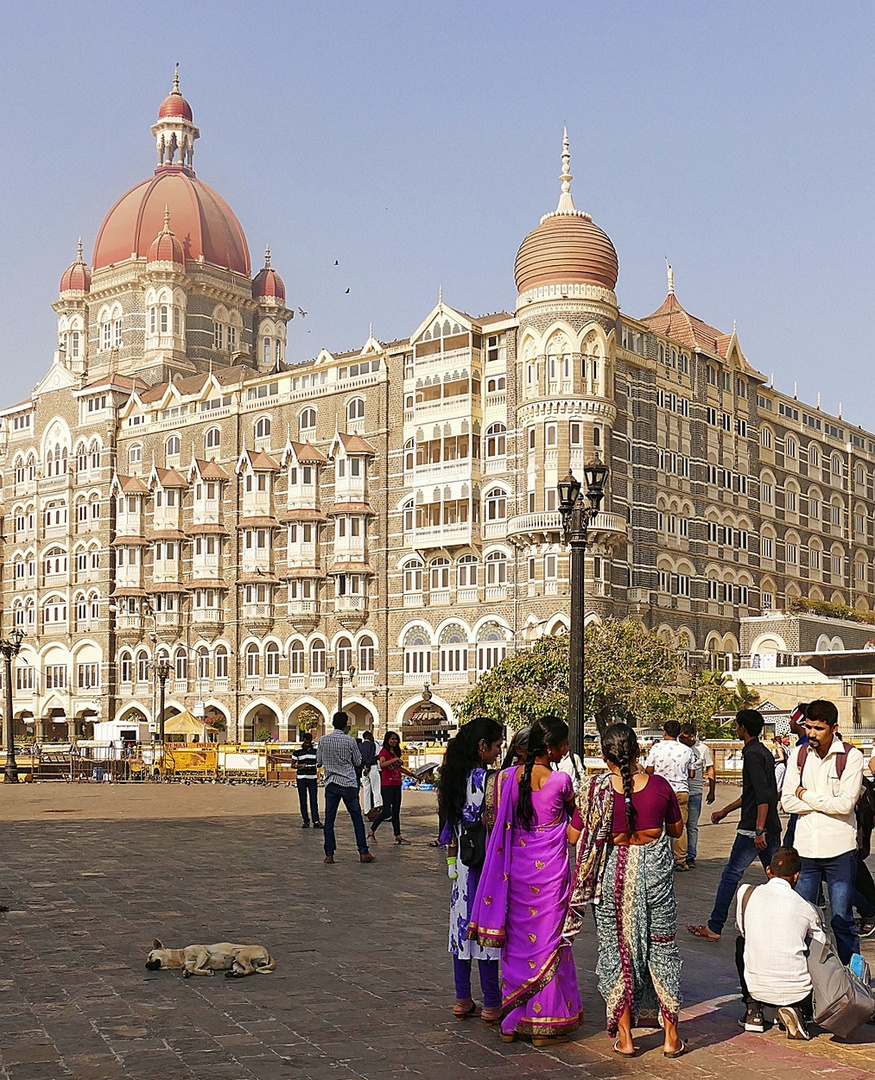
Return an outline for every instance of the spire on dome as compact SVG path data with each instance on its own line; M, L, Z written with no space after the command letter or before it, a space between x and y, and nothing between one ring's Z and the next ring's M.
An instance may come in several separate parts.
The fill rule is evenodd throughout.
M667 279L667 295L675 295L674 280L674 273L671 265L666 259Z
M169 206L165 203L164 214L164 232L169 234L170 230L170 215Z
M576 212L571 192L571 181L573 177L570 171L570 146L566 126L563 130L562 172L560 176L561 192L556 214L572 214Z
M176 94L180 94L179 85L179 63L177 62L175 66L174 76L173 81L172 93Z
M82 264L83 260L83 244L81 236L78 238L77 249L77 262Z
M86 292L90 290L91 278L91 269L83 260L83 246L81 236L77 243L77 258L67 269L61 277L59 291L62 293L70 291Z
M159 169L170 165L191 169L193 165L193 153L194 141L198 138L200 133L193 123L193 115L191 107L181 93L179 87L179 65L177 64L174 73L172 89L159 108L157 122L150 130L156 138Z
M271 252L270 245L267 243L265 251L265 264L264 269L271 269Z

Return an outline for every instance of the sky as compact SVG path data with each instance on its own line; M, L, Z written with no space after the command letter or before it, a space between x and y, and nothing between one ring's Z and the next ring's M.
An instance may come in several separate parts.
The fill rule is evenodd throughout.
M665 297L665 258L674 266L677 297L689 312L727 332L736 321L743 352L779 389L814 404L819 392L824 410L875 431L875 397L866 392L875 349L871 327L875 282L873 232L875 9L871 3L648 1L501 2L326 0L319 2L51 2L4 5L1 55L6 102L0 119L4 164L0 178L0 367L4 404L25 398L49 367L55 346L57 285L82 236L88 260L102 219L119 196L152 173L155 147L149 130L179 61L180 83L200 130L194 170L230 203L246 231L255 272L268 242L291 306L308 311L290 324L287 361L363 346L371 324L383 342L412 334L439 299L473 315L514 308L513 260L521 240L558 201L562 128L569 127L574 199L611 236L621 262L617 293L622 310L639 318L655 310Z

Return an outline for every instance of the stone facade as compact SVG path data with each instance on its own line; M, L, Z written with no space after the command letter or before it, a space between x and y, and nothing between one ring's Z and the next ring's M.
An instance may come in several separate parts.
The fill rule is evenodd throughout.
M562 540L556 485L598 453L610 466L606 499L591 528L586 587L588 619L633 615L702 664L739 652L739 620L779 610L789 598L806 595L869 610L873 602L875 436L776 392L746 360L737 341L686 314L670 289L663 307L640 321L623 315L602 274L589 283L569 274L519 293L514 310L475 318L441 300L409 336L387 344L370 337L360 350L289 367L284 362L286 325L293 313L268 258L255 282L240 270L181 255L170 210L149 254L89 269L80 257L65 274L56 304L60 349L31 399L0 411L4 529L3 618L26 631L13 685L17 730L45 736L81 734L95 718L157 717L156 660L167 659L166 714L201 704L235 736L294 738L300 726L322 728L336 705L338 672L344 676L343 699L358 727L400 728L406 738L448 728L453 708L478 678L509 653L569 624L568 556ZM574 216L566 152L559 215ZM186 165L159 160L159 169L190 176L194 135L186 144Z

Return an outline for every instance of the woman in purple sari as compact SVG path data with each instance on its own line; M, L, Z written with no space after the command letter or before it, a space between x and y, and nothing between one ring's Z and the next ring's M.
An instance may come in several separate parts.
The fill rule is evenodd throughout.
M545 718L532 724L525 765L503 770L498 779L496 819L469 924L469 935L482 945L501 949L502 991L501 1039L510 1043L517 1035L530 1035L536 1047L567 1041L583 1018L571 945L561 937L568 906L570 884L566 831L575 801L570 776L550 769L568 750L568 727L561 719Z

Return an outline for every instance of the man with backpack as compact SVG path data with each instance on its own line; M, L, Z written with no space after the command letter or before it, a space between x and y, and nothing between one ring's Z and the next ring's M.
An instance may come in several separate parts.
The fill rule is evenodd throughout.
M863 757L861 752L838 737L838 708L829 700L817 700L808 704L804 720L808 742L789 755L781 801L785 810L798 816L795 845L802 859L802 866L796 890L799 896L816 905L824 881L833 913L831 923L835 936L838 955L844 965L849 964L852 956L860 951L860 941L853 911L857 865L857 828L855 808L862 789Z

